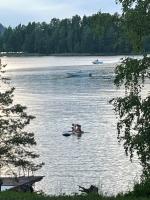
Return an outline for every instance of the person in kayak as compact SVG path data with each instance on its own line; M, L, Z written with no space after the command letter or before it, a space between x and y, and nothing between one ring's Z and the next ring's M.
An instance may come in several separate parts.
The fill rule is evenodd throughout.
M76 128L75 132L80 133L82 133L81 126L82 125L76 124Z
M82 125L76 124L72 124L72 132L81 133L82 133L81 126Z
M72 132L75 132L76 130L76 124L72 124Z

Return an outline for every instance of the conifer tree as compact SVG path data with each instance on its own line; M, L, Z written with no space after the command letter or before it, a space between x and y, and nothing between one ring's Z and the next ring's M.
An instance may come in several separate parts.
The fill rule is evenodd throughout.
M0 168L1 170L5 169L11 169L12 172L18 171L18 169L22 169L25 172L34 171L38 169L42 166L43 163L38 164L34 163L34 159L39 157L39 155L33 151L32 152L32 147L36 146L36 142L34 137L34 133L30 132L27 131L26 126L29 125L31 120L35 117L31 115L28 115L26 111L26 107L19 104L14 104L13 101L14 92L14 88L11 88L10 84L8 83L10 82L8 78L4 77L4 69L7 65L2 65L0 61Z

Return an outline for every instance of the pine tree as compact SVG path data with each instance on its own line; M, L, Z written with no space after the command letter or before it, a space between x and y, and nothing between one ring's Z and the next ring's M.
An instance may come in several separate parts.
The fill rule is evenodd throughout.
M34 133L26 131L26 126L29 125L31 120L35 117L31 115L28 115L26 111L26 107L19 104L14 104L13 101L14 92L14 88L11 87L9 83L10 82L8 78L4 77L4 69L7 65L2 65L0 61L0 117L0 168L1 170L5 169L11 169L12 172L15 172L21 169L25 172L34 171L40 168L43 164L43 163L38 164L34 163L34 159L39 157L39 155L33 151L32 152L32 147L36 145L36 142L34 137Z

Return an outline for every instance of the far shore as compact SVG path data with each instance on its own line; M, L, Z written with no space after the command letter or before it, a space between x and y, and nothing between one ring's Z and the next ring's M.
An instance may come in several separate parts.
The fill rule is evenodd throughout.
M67 57L72 56L122 56L126 55L128 56L132 55L130 56L135 55L140 55L142 54L128 53L93 53L95 54L89 53L62 53L46 54L33 53L17 52L0 52L0 57L5 57L3 56L12 57L28 57L33 56L37 57L38 56L69 56Z

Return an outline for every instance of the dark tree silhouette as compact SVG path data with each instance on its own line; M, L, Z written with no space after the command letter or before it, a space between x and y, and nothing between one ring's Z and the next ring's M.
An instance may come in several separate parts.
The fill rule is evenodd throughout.
M38 164L33 161L35 157L36 158L40 156L33 151L32 150L32 146L36 145L36 142L34 138L34 133L26 131L26 126L30 124L30 121L35 118L34 117L26 113L26 107L23 106L19 104L14 105L13 102L13 98L14 88L10 88L10 84L8 84L9 79L3 76L5 65L0 64L0 118L0 169L10 169L13 171L12 172L19 168L19 169L23 169L24 172L34 171L40 168L43 164L43 163Z

